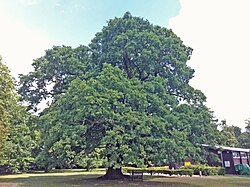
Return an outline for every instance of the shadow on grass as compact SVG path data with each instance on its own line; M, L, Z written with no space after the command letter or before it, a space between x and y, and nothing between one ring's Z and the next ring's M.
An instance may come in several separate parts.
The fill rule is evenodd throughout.
M104 168L99 168L97 169L92 169L88 171L85 169L55 169L48 171L50 172L46 172L43 170L30 170L25 173L29 173L34 174L40 173L38 174L43 173L67 173L72 172L70 173L85 172L87 173L92 172L103 172L107 170Z
M77 174L79 175L59 176L40 176L42 175L37 176L33 175L26 178L0 179L0 187L3 187L4 184L7 187L25 186L26 187L45 187L43 186L50 187L89 187L94 186L99 187L97 186L114 187L126 187L130 186L143 187L149 187L156 186L161 187L165 186L178 187L199 187L196 185L192 185L179 182L168 182L166 177L163 181L151 180L154 178L146 178L142 183L142 181L120 180L102 180L97 178L101 176L102 175L90 174L85 175L81 174Z

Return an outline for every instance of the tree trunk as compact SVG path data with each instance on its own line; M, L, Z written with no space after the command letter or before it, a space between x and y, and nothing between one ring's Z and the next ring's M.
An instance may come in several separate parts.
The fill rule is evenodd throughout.
M87 164L86 169L88 171L90 171L91 165L91 161L89 160L87 160Z
M109 167L104 176L100 177L102 179L106 179L110 180L115 179L125 179L130 177L127 175L123 175L121 167L119 168L115 168Z

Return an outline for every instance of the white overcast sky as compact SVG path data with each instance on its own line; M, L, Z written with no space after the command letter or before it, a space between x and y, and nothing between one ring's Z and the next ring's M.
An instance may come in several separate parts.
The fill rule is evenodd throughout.
M194 87L203 91L207 97L207 104L219 119L226 119L229 125L235 125L244 128L246 119L250 117L250 29L250 0L180 0L181 4L181 9L179 15L171 19L169 26L186 44L194 49L189 65L195 69L195 78L190 82Z
M249 84L250 76L250 5L250 0L180 0L181 9L178 15L170 20L168 27L172 29L184 42L188 46L192 47L194 50L192 57L188 64L195 69L195 76L191 82L194 87L201 90L207 97L207 105L211 110L215 112L215 116L220 119L226 119L229 125L235 125L244 128L245 125L244 120L250 117L250 88ZM32 28L7 11L3 5L8 1L0 0L0 21L1 25L0 32L0 53L15 77L20 73L25 74L32 70L31 64L33 59L37 58L43 55L45 49L49 49L54 45L60 45L63 44L51 38L47 33ZM36 0L19 0L23 2L33 5L39 1Z
M8 12L3 5L1 0L0 1L0 54L7 65L11 71L12 75L13 75L17 78L18 74L25 74L33 70L32 65L31 67L32 60L37 58L43 55L45 50L50 48L57 43L51 39L43 33L40 32L31 28L26 25L13 15Z

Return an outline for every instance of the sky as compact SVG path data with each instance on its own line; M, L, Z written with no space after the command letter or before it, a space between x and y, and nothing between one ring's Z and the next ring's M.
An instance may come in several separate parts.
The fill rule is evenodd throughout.
M195 69L195 77L191 80L191 85L196 88L201 90L207 96L207 106L214 112L216 117L222 120L226 119L227 124L236 126L245 127L245 120L250 117L250 46L250 24L249 20L250 16L250 0L180 0L181 7L178 16L170 19L168 27L172 29L186 44L194 49L191 59L188 63L191 67Z
M178 0L122 0L0 0L0 53L16 77L20 72L24 74L32 70L31 64L33 59L41 57L45 49L49 49L54 45L69 45L75 47L81 44L89 44L96 32L99 32L109 19L123 16L126 11L130 11L135 16L144 17L153 23L164 26L168 25L169 18L178 15L180 9L180 5Z
M0 0L0 54L7 65L11 70L13 76L18 77L18 74L25 74L33 70L31 65L33 60L43 55L45 50L52 48L53 45L69 45L75 47L81 44L88 45L96 32L101 31L102 27L106 25L107 20L117 17L121 17L126 11L130 11L134 16L139 16L148 19L151 23L165 27L170 28L183 40L185 45L192 47L194 50L191 60L187 63L195 70L195 77L191 80L191 85L196 88L201 90L207 97L207 105L214 113L219 120L225 119L229 125L234 125L244 128L245 125L244 120L250 117L250 86L248 85L250 65L249 45L250 41L250 23L248 19L250 18L250 0L125 0L15 0Z

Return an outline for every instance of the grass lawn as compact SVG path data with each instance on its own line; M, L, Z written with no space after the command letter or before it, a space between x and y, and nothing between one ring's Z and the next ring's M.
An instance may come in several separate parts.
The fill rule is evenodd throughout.
M250 177L246 176L224 176L192 177L169 177L145 176L145 180L143 182L137 181L130 181L126 180L122 181L114 180L101 180L96 178L106 173L102 170L96 170L92 172L86 172L82 170L62 170L64 171L49 173L37 173L14 175L4 175L0 176L0 187L17 187L21 186L34 187L88 187L96 186L97 187L101 186L114 187L125 187L129 186L142 187L152 187L156 186L161 187L165 186L178 187L250 187Z

